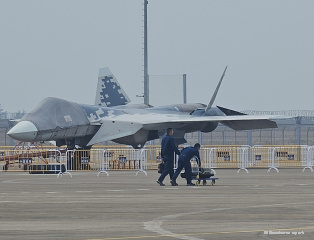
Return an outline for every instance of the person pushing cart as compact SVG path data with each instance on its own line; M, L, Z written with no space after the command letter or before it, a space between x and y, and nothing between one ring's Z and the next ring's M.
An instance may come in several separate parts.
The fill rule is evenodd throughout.
M178 160L178 167L175 172L170 181L170 182L172 186L176 186L178 185L176 181L177 178L184 167L186 175L187 186L195 186L195 185L192 181L192 169L191 164L190 162L191 158L195 157L199 168L201 167L201 162L199 152L200 148L200 144L196 143L193 147L187 147L183 149L182 150Z

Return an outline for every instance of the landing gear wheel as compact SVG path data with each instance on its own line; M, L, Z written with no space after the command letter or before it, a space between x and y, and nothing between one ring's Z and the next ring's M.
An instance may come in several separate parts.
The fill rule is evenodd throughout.
M198 186L200 185L200 180L199 180L198 181L197 180L195 184L197 185L195 186Z
M212 180L212 183L210 184L215 185L215 180Z
M207 181L205 180L203 180L203 184L204 186L207 185Z

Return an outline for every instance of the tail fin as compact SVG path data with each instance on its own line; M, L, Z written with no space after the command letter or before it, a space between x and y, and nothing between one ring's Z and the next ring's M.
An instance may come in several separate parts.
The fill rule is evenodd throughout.
M123 105L124 105L130 102L129 98L122 88L121 88L119 83L108 67L104 68L100 68L99 71L98 82L95 101L95 105L110 107L114 106Z
M209 109L210 109L213 104L219 89L222 81L223 79L228 66L226 66L226 67L217 86L213 95L210 101L205 110L206 113Z

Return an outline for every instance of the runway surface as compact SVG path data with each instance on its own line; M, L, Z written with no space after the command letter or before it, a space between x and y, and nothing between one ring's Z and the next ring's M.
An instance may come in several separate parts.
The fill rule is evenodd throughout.
M272 170L269 174L266 169L250 169L248 174L244 172L237 173L237 169L216 169L216 175L219 179L214 186L210 185L193 187L185 185L185 179L178 178L179 186L171 187L168 176L165 181L166 186L161 187L155 182L159 175L156 171L148 171L146 176L142 172L136 176L135 171L110 171L108 178L105 173L97 177L97 172L72 172L72 179L68 174L58 179L56 175L32 175L24 172L20 173L0 172L0 239L73 239L77 240L140 239L189 239L193 240L208 239L314 239L314 174L307 170L303 174L301 169L280 169L279 174Z

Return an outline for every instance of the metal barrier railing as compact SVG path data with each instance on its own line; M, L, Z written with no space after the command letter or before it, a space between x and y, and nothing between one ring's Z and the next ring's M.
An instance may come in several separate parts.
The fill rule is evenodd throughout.
M102 155L100 156L98 155L101 160L100 166L99 167L99 171L97 175L97 177L99 177L101 173L106 173L107 176L109 176L108 170L109 172L110 168L110 164L109 161L110 153L108 149L106 149L102 151L100 150L98 150L98 153L102 153Z
M313 168L314 158L313 160L314 156L313 151L314 150L313 146L309 146L308 148L307 146L306 158L304 158L302 162L302 166L304 166L302 173L303 171L304 173L305 169L309 168L311 171L312 172L313 172Z
M132 170L136 171L136 175L140 172L147 174L146 169L156 169L161 160L160 153L160 146L149 146L142 149L135 149L128 147L119 147L93 148L90 150L76 150L44 149L37 149L33 148L27 149L4 149L0 147L0 166L2 171L27 171L32 174L39 173L55 173L61 176L65 174L71 175L71 171L98 171L98 176L102 173L106 173L109 177L109 171L116 170ZM202 166L206 168L210 168L214 171L221 168L233 168L246 171L251 168L267 168L269 173L273 168L277 173L280 168L286 168L297 167L313 171L314 157L314 146L297 146L217 146L211 147L207 146L203 146L200 151Z
M249 147L240 147L242 148L238 148L238 156L237 154L238 160L238 173L242 170L246 171L248 174L248 169L247 169L249 166Z
M62 165L60 161L64 153L56 149L43 150L33 149L16 149L12 150L0 150L0 162L2 166L2 171L28 171L33 174L45 172L50 173L58 173L63 170L64 166Z

